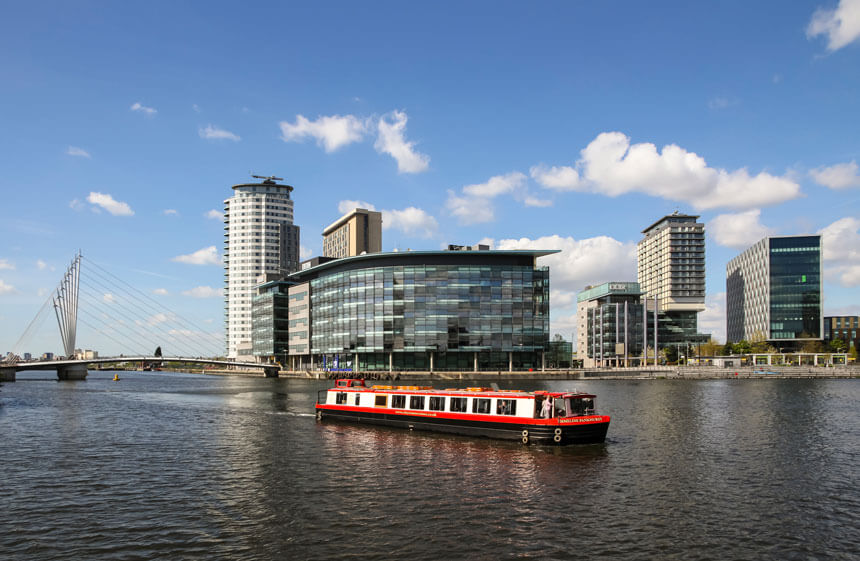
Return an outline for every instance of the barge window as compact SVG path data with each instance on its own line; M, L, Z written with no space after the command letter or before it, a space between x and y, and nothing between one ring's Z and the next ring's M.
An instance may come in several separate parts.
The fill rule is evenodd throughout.
M516 401L512 399L497 399L497 414L502 415L516 415Z
M375 406L378 407L387 407L387 395L379 395L375 396Z
M451 412L467 412L467 406L468 398L462 397L451 397L449 401L450 405L449 406Z
M392 395L391 408L406 408L406 395Z
M355 404L357 407L360 403L360 394L356 393L355 396Z
M444 404L445 398L441 396L431 396L429 399L429 409L435 411L444 411Z
M337 392L336 395L336 404L346 404L347 394L344 392Z
M424 404L425 400L424 396L410 396L410 409L424 409Z
M482 398L475 398L473 401L473 405L472 412L478 414L490 414L490 404L491 400Z

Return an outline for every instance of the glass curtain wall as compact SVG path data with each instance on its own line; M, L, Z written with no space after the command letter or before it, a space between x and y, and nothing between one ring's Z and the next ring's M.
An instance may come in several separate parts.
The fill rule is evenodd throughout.
M821 297L820 236L793 236L784 238L770 238L770 321L771 339L782 339L821 338Z
M508 353L513 352L514 368L535 368L541 365L541 354L547 346L549 335L549 269L517 266L405 265L338 272L311 280L312 349L313 355L324 355L329 359L351 360L358 354L359 370L388 369L390 359L395 370L429 369L432 352L435 370L472 370L477 353L478 369L508 369Z

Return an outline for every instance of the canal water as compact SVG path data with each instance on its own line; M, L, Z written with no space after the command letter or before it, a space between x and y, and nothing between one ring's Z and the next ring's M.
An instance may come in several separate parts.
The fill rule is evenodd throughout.
M57 382L52 372L23 373L0 389L0 559L327 559L514 559L858 559L860 544L860 382L853 380L588 381L518 384L510 387L587 390L598 394L598 410L613 417L606 445L557 448L316 421L313 400L329 382L156 373L119 373L122 381L112 382L113 372L91 372L86 382Z

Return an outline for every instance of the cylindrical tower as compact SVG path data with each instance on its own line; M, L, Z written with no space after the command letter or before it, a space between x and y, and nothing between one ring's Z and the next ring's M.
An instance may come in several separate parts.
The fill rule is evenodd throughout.
M273 177L265 178L260 182L233 185L233 196L224 201L225 332L227 356L232 358L251 353L251 303L257 279L262 274L284 275L297 269L299 256L299 228L293 225L293 201L290 196L293 186L276 183L280 178Z

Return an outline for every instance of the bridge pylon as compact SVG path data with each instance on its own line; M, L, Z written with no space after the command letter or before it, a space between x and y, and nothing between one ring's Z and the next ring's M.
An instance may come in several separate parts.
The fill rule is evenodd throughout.
M80 277L81 253L78 252L66 272L53 298L53 303L64 348L66 358L74 358L75 350L78 304L80 284ZM86 365L75 365L58 369L58 379L63 380L81 380L86 378L87 374Z

